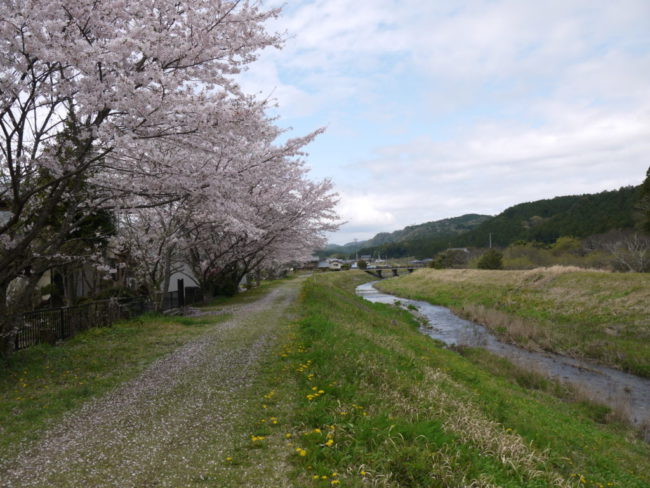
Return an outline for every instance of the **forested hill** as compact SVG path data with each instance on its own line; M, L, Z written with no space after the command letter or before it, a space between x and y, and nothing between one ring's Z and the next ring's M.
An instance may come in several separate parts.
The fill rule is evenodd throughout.
M463 234L471 230L476 228L481 224L493 218L487 215L473 214L467 214L462 216L458 217L429 222L417 225L408 226L403 229L389 233L380 233L368 241L364 243L364 247L372 247L379 246L383 244L396 243L424 239L433 239Z
M487 245L491 232L493 245L506 246L518 240L552 243L560 236L571 236L581 238L615 229L632 228L635 223L635 206L639 197L639 187L624 187L618 190L583 195L565 196L519 204L509 208L495 217L485 222L475 229L457 237L453 242L456 246L472 246L483 247Z
M330 245L321 253L325 255L336 253L341 254L348 254L365 249L370 249L374 250L396 245L400 243L424 240L429 241L441 239L449 239L457 235L466 233L492 218L490 215L468 214L462 216L408 226L403 229L389 233L385 232L377 234L371 240L349 243L342 246Z
M519 204L511 207L494 217L475 214L412 226L392 233L379 233L371 240L358 243L356 247L360 254L379 254L390 257L415 256L419 258L431 256L449 247L487 247L491 233L493 245L506 246L518 240L551 243L561 236L571 236L581 238L615 229L628 229L635 225L635 210L639 197L639 187L629 187L592 194L565 196ZM327 248L327 253L354 253L354 244Z

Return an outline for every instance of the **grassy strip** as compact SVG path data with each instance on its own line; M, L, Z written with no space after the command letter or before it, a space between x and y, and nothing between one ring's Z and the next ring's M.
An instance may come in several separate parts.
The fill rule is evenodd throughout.
M234 487L291 486L290 476L292 469L289 464L289 459L294 453L295 434L294 425L296 381L287 374L286 364L278 359L282 349L276 346L274 354L261 358L256 377L251 386L238 394L237 401L240 406L236 416L230 419L229 432L220 432L214 448L221 452L221 460L210 468L209 472L193 480L195 486ZM277 327L277 344L285 344L294 340L293 327L285 317Z
M543 349L590 359L645 377L650 378L650 275L637 273L617 273L578 271L574 268L554 268L525 271L449 270L422 270L407 276L381 282L378 287L390 293L449 307L461 315L486 325L502 338L528 348Z
M0 418L5 419L0 425L0 457L11 452L21 440L32 440L38 437L44 428L56 421L65 413L79 406L88 399L102 394L143 371L147 365L204 332L215 323L225 320L226 315L193 318L146 315L116 324L111 327L90 329L57 346L43 344L17 352L4 363L0 375Z
M506 487L581 486L646 487L650 482L650 446L632 438L633 434L620 425L600 425L596 420L601 414L589 406L568 402L553 395L554 386L542 387L538 381L513 381L509 367L486 366L479 356L472 360L440 347L417 331L417 324L406 312L382 304L370 304L352 295L354 285L368 280L359 273L324 274L307 281L301 296L300 317L292 337L267 370L276 378L275 396L284 399L283 421L291 425L281 430L292 437L281 441L276 433L273 446L285 442L284 456L293 466L293 478L296 486L502 486ZM253 435L263 435L263 429Z

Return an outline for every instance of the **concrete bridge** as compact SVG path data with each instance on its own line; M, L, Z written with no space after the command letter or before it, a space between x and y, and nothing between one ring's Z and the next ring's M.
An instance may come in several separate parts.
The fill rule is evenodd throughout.
M399 276L399 271L406 271L411 274L415 269L419 269L425 267L421 265L410 265L408 266L385 266L369 269L368 268L363 270L367 273L380 279L386 278L390 276Z

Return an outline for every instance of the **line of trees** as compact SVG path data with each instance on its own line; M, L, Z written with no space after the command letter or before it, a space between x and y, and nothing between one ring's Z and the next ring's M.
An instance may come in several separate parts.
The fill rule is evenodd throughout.
M111 248L121 264L128 263L151 292L165 286L180 261L189 264L204 288L216 290L238 280L242 274L274 263L297 259L323 244L323 232L336 229L335 198L330 181L311 182L306 175L303 149L320 131L280 143L283 132L267 114L268 102L243 93L235 77L263 48L282 46L281 36L266 31L264 23L279 14L278 9L264 9L259 2L240 0L153 0L146 3L117 0L25 0L0 3L0 335L5 353L13 333L11 315L25 308L41 276L52 268L73 263L93 263L97 269L111 272L105 249Z

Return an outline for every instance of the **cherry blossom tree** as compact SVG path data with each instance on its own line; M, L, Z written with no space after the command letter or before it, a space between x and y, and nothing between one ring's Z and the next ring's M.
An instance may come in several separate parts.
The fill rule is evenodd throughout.
M9 284L21 277L26 283L23 292L14 292L15 307L47 268L76 257L69 244L86 218L102 210L119 208L126 203L128 174L137 184L130 193L142 198L145 205L160 205L185 198L189 187L188 180L173 188L171 176L159 164L147 163L153 141L164 141L168 147L192 135L219 131L223 120L236 120L252 132L266 126L255 103L240 90L233 77L265 47L280 45L280 37L265 31L264 21L278 14L278 10L264 10L257 2L200 0L6 0L0 3L0 280L0 332L5 352L12 332L11 304L6 301Z
M214 293L234 292L242 276L271 262L283 263L304 257L323 244L323 232L336 229L334 212L335 196L329 181L317 183L309 181L302 158L302 149L321 131L281 144L275 142L281 131L268 120L260 119L260 126L254 132L242 131L242 125L233 123L228 130L210 134L204 133L200 141L192 142L194 135L185 138L185 144L178 144L171 150L151 149L156 164L173 168L171 162L182 159L186 163L172 172L174 181L187 181L182 205L174 207L174 215L163 214L159 211L146 213L159 219L157 227L137 213L138 217L120 222L119 238L125 248L134 247L133 254L145 255L142 250L147 249L149 259L135 259L140 275L146 275L156 262L173 260L190 265L205 292ZM166 289L172 270L171 266L157 266L156 272L167 271L158 277L157 283ZM156 280L149 280L150 291L159 290Z

